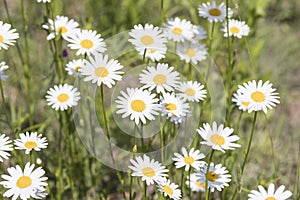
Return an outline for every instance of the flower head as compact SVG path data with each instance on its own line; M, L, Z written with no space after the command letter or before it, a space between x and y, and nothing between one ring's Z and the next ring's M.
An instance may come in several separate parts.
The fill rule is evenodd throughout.
M47 37L47 40L50 40L55 38L55 35L59 35L59 34L65 39L69 37L69 35L70 35L74 34L76 30L78 30L79 23L72 19L69 20L69 18L65 16L56 16L55 20L54 21L51 19L48 20L48 24L44 24L42 27L50 31L50 33Z
M47 91L46 100L48 101L48 105L52 107L53 109L58 110L60 109L62 111L67 110L69 106L70 107L76 106L80 98L80 93L76 90L78 89L73 87L73 86L66 84L63 85L59 84L61 85L56 85L52 88L51 88Z
M226 186L229 186L229 184L228 184L231 180L231 176L232 175L228 174L228 170L220 164L214 165L214 163L210 163L210 167L209 168L207 177L208 179L208 187L212 193L216 188L219 192L220 191ZM196 175L197 179L200 183L201 184L205 184L206 180L207 166L207 164L205 164L204 167L199 170L196 171Z
M205 162L203 161L199 161L204 158L205 158L205 155L201 153L200 154L200 150L196 150L193 148L191 148L189 152L188 152L186 148L182 147L181 151L183 155L180 154L175 152L174 155L175 156L171 159L176 162L175 163L176 168L180 168L185 167L185 171L187 171L192 167L195 169L199 169L203 166Z
M9 175L1 175L2 179L5 181L1 181L0 184L4 186L4 187L9 189L2 195L5 197L12 197L13 200L16 200L19 196L21 200L26 200L31 198L38 198L46 195L46 188L44 188L48 185L47 182L45 182L48 178L44 176L45 172L41 167L34 169L35 165L28 162L25 166L24 170L24 172L18 164L16 167L11 167L7 169Z
M249 26L243 21L239 21L234 19L230 19L229 21L228 28L227 30L227 24L228 23L224 22L222 30L224 33L224 37L228 37L228 32L229 32L229 36L233 36L238 38L242 38L243 36L247 36L249 34L250 30ZM229 28L229 31L228 30Z
M201 142L201 144L206 144L204 145L212 146L213 149L221 151L224 153L226 152L223 150L233 150L238 147L240 147L240 145L235 143L233 143L239 139L240 138L236 135L230 135L233 133L234 129L229 127L225 127L225 129L223 124L219 125L219 128L216 123L217 122L213 122L212 128L208 123L204 123L203 126L204 128L197 129L197 131L200 135L205 141Z
M200 26L193 25L193 32L194 34L192 40L193 43L199 43L199 40L202 40L207 38L207 32Z
M154 182L158 183L159 182L164 179L162 178L169 176L166 174L169 170L159 162L154 160L155 159L150 160L150 157L145 154L143 156L138 156L134 159L131 159L130 162L131 162L133 166L127 166L132 170L133 170L132 176L138 176L142 178L142 181L146 181L146 183L147 185L154 184Z
M161 60L163 58L165 58L166 50L167 52L167 47L163 47L165 48L157 49L147 49L146 52L141 51L138 53L142 56L144 56L144 52L145 53L145 57L151 59L153 62Z
M176 200L180 200L181 198L181 191L182 190L178 189L178 185L174 183L171 183L171 181L164 177L163 179L158 182L158 186L157 186L159 191L162 192L165 197L167 197L167 196L172 199Z
M164 31L167 38L174 41L175 42L184 42L185 40L189 40L190 42L194 36L194 31L192 23L190 21L183 19L182 21L180 18L176 17L175 19L168 19L167 24L166 22Z
M272 183L268 186L268 190L266 191L260 184L258 187L259 191L253 190L248 195L248 200L285 200L292 196L292 192L288 191L290 190L284 191L285 187L286 186L282 185L275 191L275 187L273 183Z
M156 68L152 66L148 66L146 70L143 70L139 77L141 83L144 84L143 89L147 88L152 91L155 87L157 93L161 93L166 91L170 92L175 90L174 89L177 85L179 79L180 79L178 71L174 71L174 67L169 67L168 64L158 63L156 67Z
M45 3L51 3L51 0L37 0L38 3L42 3L40 2Z
M67 71L69 75L72 75L78 77L76 76L81 76L81 73L80 72L84 65L86 61L87 60L82 59L78 59L76 60L72 60L67 63L66 66L65 70Z
M4 159L8 159L8 158L11 154L7 152L14 150L13 149L13 147L11 143L12 141L4 134L0 134L0 162L3 162L3 157Z
M144 124L146 124L146 119L151 120L155 120L155 115L156 115L160 114L157 112L161 109L159 104L157 104L158 100L159 99L155 98L155 94L151 94L150 91L144 90L137 88L127 88L127 93L121 91L121 96L118 96L116 101L118 110L115 112L118 114L122 114L122 118L124 118L130 116L130 120L134 120L137 125L140 121Z
M176 95L180 97L185 101L198 102L202 100L206 97L207 91L204 89L204 85L201 84L196 81L195 82L189 81L185 82L180 82L176 89L180 92Z
M216 6L216 1L213 1L212 4L210 2L204 3L198 7L199 15L200 16L201 16L208 19L211 22L217 22L225 20L226 14L226 7L224 3L219 4L221 5ZM228 17L230 18L232 15L232 11L229 7L228 9Z
M7 50L9 46L10 45L14 45L14 44L19 37L19 33L16 33L16 29L11 29L11 25L3 22L4 21L0 21L0 51L3 47L3 49Z
M180 59L186 61L184 62L189 63L191 62L195 64L196 64L201 61L206 59L207 52L207 48L205 46L198 43L182 43L177 45L176 52L180 58Z
M108 59L108 55L96 54L95 53L94 58L91 56L89 57L89 61L86 61L80 71L80 72L84 77L85 75L84 81L92 81L92 83L97 83L98 87L102 84L103 84L110 88L115 84L115 81L120 81L122 78L121 74L125 73L119 70L123 68L123 67L118 61L113 59L109 60Z
M194 173L190 175L190 181L188 176L187 178L187 181L185 182L188 187L190 186L191 190L194 192L205 192L205 183L201 184L196 175L196 173Z
M5 62L0 62L0 78L1 80L5 80L9 77L8 76L4 74L5 70L6 70L10 67L8 65L7 66Z
M20 139L15 139L14 141L15 149L24 149L26 154L28 154L32 151L31 150L39 151L42 149L47 148L48 144L47 139L41 135L42 134L37 135L37 132L30 132L32 133L26 132L25 134L23 133L20 134Z

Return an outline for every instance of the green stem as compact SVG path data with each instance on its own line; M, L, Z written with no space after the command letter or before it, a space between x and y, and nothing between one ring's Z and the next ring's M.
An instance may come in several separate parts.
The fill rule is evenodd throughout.
M133 182L133 178L129 173L130 179L130 188L129 195L129 199L132 200L132 186Z
M161 25L163 28L164 24L164 0L161 0L161 6L160 4L161 10Z
M209 198L209 194L208 179L208 175L210 167L210 166L214 152L213 148L212 151L213 152L211 152L207 166L206 173L205 188L205 200L208 200Z
M105 109L104 94L104 90L103 85L102 83L100 87L101 89L101 102L103 115L105 124L106 132L107 137L110 142L110 130L108 121Z
M163 126L161 122L162 117L160 115L160 145L161 155L162 165L164 162L164 157L163 142L163 137L164 139L163 134L164 134L163 130Z
M146 181L144 181L144 198L142 199L146 200L147 198L147 188Z
M191 184L191 171L192 167L190 165L190 168L188 172L188 184L189 182L188 187L188 192L189 196L188 194L190 200L191 199L192 199Z
M7 123L12 133L14 132L12 124L9 118L6 106L6 102L5 100L3 87L1 77L0 79L0 85L1 95L2 103L2 107L5 117Z
M181 190L183 194L184 182L184 170L183 168L181 175Z

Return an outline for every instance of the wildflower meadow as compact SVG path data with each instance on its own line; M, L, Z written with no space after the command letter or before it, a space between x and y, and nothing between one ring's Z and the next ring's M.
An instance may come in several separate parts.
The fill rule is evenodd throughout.
M161 200L166 199L183 200L283 200L287 199L300 200L300 81L300 68L298 60L300 56L300 3L296 0L255 0L251 1L233 0L121 0L62 0L0 0L0 9L0 199L50 199L61 200L70 199L107 200L122 199Z

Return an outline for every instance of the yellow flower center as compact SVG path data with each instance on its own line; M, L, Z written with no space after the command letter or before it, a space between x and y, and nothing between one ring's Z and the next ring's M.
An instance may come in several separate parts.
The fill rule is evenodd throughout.
M225 142L225 141L224 137L218 134L215 134L211 135L210 139L213 144L214 142L214 144L219 146L224 144Z
M57 32L61 33L62 34L66 33L67 32L67 28L63 26L61 26L57 28Z
M18 188L23 189L29 187L32 183L32 179L28 176L22 176L17 180L16 184Z
M245 106L247 107L250 103L251 102L246 102L242 101L241 103Z
M153 54L157 51L152 49L151 50L147 50L147 53L152 54Z
M76 66L74 70L75 72L79 72L79 71L81 68L81 66Z
M68 101L69 97L69 95L65 93L60 93L62 94L58 95L57 100L58 98L58 101L62 103L63 102L64 102Z
M164 185L163 187L163 191L169 195L172 195L174 191L173 190L172 188L167 185Z
M94 45L92 41L88 39L83 39L85 40L82 40L80 44L83 48L88 49L92 48Z
M108 73L109 74L108 70L104 67L98 67L94 70L96 71L93 73L97 74L95 75L101 78L103 78L107 77Z
M37 147L37 143L33 141L28 141L25 143L25 147L29 149L33 149L33 148Z
M189 89L186 89L184 93L188 96L194 96L196 94L196 90L192 88L187 88Z
M144 176L151 177L155 176L155 171L150 167L146 167L142 169L142 172Z
M264 200L276 200L276 198L274 197L268 197Z
M192 48L188 48L185 52L186 55L190 57L194 57L196 55L196 51Z
M221 15L221 11L217 8L213 8L209 10L209 14L212 16L220 16Z
M138 112L142 112L144 109L145 111L146 105L144 102L145 101L140 100L135 100L131 102L131 107L134 111Z
M196 181L196 185L200 188L205 188L205 184L206 183L202 184L198 181L197 183Z
M177 108L177 106L176 105L172 103L168 103L167 105L166 103L166 109L169 110L176 110Z
M208 176L207 176L209 181L214 182L218 179L218 175L214 172L208 172Z
M191 164L195 161L193 157L189 156L184 158L184 162L187 164Z
M230 32L235 33L239 33L240 31L241 30L237 27L231 27L230 30Z
M0 42L3 42L4 40L3 36L1 34L0 36Z
M258 91L255 92L254 91L251 95L251 98L256 102L261 102L265 100L265 96L262 92Z
M160 85L165 84L167 80L166 76L162 74L158 74L154 76L153 81L155 84Z
M176 27L172 29L172 32L177 35L181 35L183 31L181 28L177 27Z
M150 45L154 43L154 41L152 37L148 35L144 35L146 36L141 37L140 41L145 45Z

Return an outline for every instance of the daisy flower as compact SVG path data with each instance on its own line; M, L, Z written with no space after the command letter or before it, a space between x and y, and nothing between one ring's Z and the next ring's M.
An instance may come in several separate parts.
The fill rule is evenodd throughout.
M166 48L158 49L147 49L145 55L145 57L151 59L153 63L154 62L161 60L163 58L165 58L165 53L166 55L167 48L165 47ZM138 53L142 56L144 56L144 52L142 51L141 51Z
M238 107L238 109L242 110L243 111L247 111L249 107L250 102L251 100L249 99L244 95L239 92L235 93L233 95L232 101L235 102Z
M156 67L156 68L152 66L148 66L146 70L143 70L141 74L139 75L139 79L142 84L146 84L142 87L143 89L147 88L152 91L155 87L157 93L161 93L166 91L170 92L175 90L174 89L177 85L179 79L180 79L178 71L174 71L174 67L169 67L168 64L158 63Z
M268 186L268 190L266 191L260 184L258 187L259 191L254 190L253 189L249 195L248 193L248 200L285 200L292 196L292 192L288 191L290 190L284 191L285 187L286 186L282 185L275 191L275 187L273 183L272 183Z
M0 182L0 183L4 188L8 188L8 190L2 195L5 197L12 197L13 200L16 200L19 196L21 200L26 200L32 198L30 197L36 198L42 193L46 194L45 193L46 189L44 188L48 185L45 181L49 178L42 176L46 173L45 172L41 167L34 169L35 165L28 162L25 166L24 170L24 172L18 164L16 167L11 167L7 169L9 175L1 175L2 179L4 179L5 180Z
M162 116L168 115L167 116L169 119L170 117L171 122L178 123L182 123L184 119L184 117L188 116L190 114L189 105L189 104L185 102L182 98L178 97L179 96L176 97L175 93L163 93L161 102L162 112Z
M243 36L247 36L249 34L250 30L249 26L243 21L239 21L234 19L230 19L229 22L228 26L229 30L229 36L233 36L238 38L242 38ZM227 23L226 22L223 24L223 28L221 29L224 33L224 37L228 37Z
M167 38L174 41L175 42L183 42L186 40L187 40L191 41L194 35L194 31L193 26L191 22L184 19L182 21L180 18L176 17L175 19L168 19L166 24L164 25L165 27L164 32Z
M133 166L127 166L132 170L133 170L132 176L137 176L142 178L142 181L146 181L146 183L147 185L154 184L155 181L156 183L160 182L163 178L169 176L166 174L169 170L159 162L154 160L155 159L150 160L150 157L145 154L142 156L144 157L140 156L136 157L135 160L131 159L130 162L131 162Z
M203 126L204 128L197 129L198 134L206 141L201 142L201 144L204 144L208 146L212 146L213 149L221 151L224 153L226 152L223 150L233 150L238 147L240 147L240 145L235 143L233 143L239 139L240 138L236 135L231 135L235 129L227 127L224 128L224 125L222 124L218 127L216 122L213 122L213 126L211 127L208 123L204 123Z
M212 4L209 2L201 4L198 8L199 16L206 18L211 22L216 22L223 21L226 17L226 7L224 3L223 2L218 6L216 5L216 1L213 1ZM231 17L233 13L231 9L229 7L228 10L228 15L229 19Z
M200 26L193 25L193 32L194 34L192 38L193 39L192 42L197 43L200 41L198 40L202 40L207 38L207 32Z
M72 75L78 77L76 76L81 76L81 73L80 72L84 65L86 61L87 60L82 59L78 59L76 60L72 60L67 63L66 66L65 70L67 71L69 75Z
M12 141L4 134L0 134L0 162L3 162L3 157L4 159L8 159L8 157L12 154L8 153L8 151L12 151L13 149L13 147L11 143Z
M249 113L253 111L258 111L263 110L266 114L268 109L270 109L280 103L278 93L275 93L276 89L272 88L272 84L268 81L267 80L264 84L261 79L257 82L253 80L238 86L238 91L237 89L236 97L240 97L237 100L233 99L236 102L240 102L240 101L244 102L243 104L247 105ZM240 106L238 103L236 104Z
M84 81L92 81L92 83L97 83L98 87L102 84L103 84L110 88L115 84L115 81L120 81L122 78L121 74L125 73L121 71L118 71L124 67L115 59L108 60L108 55L96 54L95 53L94 59L91 55L88 62L87 60L81 69L80 72L84 77L85 75Z
M70 85L66 84L63 85L59 84L61 85L56 85L52 88L51 88L47 91L46 100L48 101L48 105L52 107L53 109L58 110L60 109L62 111L67 110L69 106L70 107L76 106L80 98L80 94L77 89Z
M40 2L45 3L51 3L51 0L37 0L38 3L42 3Z
M180 200L181 198L181 191L182 190L178 189L178 185L174 183L171 183L171 181L164 177L163 179L158 182L158 186L157 186L159 191L162 192L165 197L167 197L167 196L172 199L176 200Z
M206 97L207 92L204 88L204 85L201 84L196 81L195 82L189 81L185 82L180 82L176 89L181 93L177 93L176 95L180 97L185 101L198 102L202 100Z
M78 29L79 23L72 19L69 20L68 17L64 16L56 16L55 20L54 21L51 19L48 20L48 24L44 24L42 27L45 29L49 30L51 33L47 36L47 40L50 40L55 38L55 35L61 34L61 36L65 39L70 35L76 33L74 32Z
M77 50L76 55L83 55L87 54L89 56L92 54L98 53L102 53L106 51L106 45L101 37L101 35L96 33L96 31L88 30L77 30L67 38L66 39L66 40L71 43L67 45L73 50Z
M193 148L188 152L186 148L182 147L181 151L183 155L180 154L175 152L174 155L174 156L176 156L171 159L176 162L175 163L176 168L180 168L185 167L185 171L189 171L190 167L190 166L196 169L200 169L204 164L206 162L202 161L199 161L204 158L205 158L205 155L201 153L200 154L200 150L196 150Z
M16 33L16 29L11 29L11 25L3 22L4 21L0 21L0 51L3 47L3 49L7 50L9 46L10 45L14 45L14 44L19 37L19 33Z
M207 52L207 48L205 46L198 43L181 43L177 45L176 52L177 53L181 60L183 60L187 63L193 62L192 63L196 64L201 61L206 59Z
M208 187L212 193L216 188L219 192L220 191L226 186L229 186L229 184L228 184L231 180L231 176L232 175L228 174L228 170L220 164L214 165L214 163L210 163L210 165L208 173ZM200 183L201 184L205 184L206 180L207 164L205 164L204 167L199 170L196 171L196 175L197 179Z
M14 141L15 149L24 149L26 154L29 154L31 150L39 151L42 149L47 148L48 145L47 140L44 136L43 138L41 134L37 135L37 132L30 132L32 133L26 132L25 134L23 133L20 134L20 139L15 139Z
M8 65L7 66L5 62L0 62L0 78L1 80L5 80L9 77L8 76L4 74L5 70L6 70L10 67Z
M140 52L140 53L144 53L145 49L156 50L164 49L166 48L165 44L167 40L164 36L162 31L159 27L155 27L151 24L146 24L143 27L140 23L139 25L135 25L133 29L129 32L129 35L133 38L128 40L135 46L136 50Z
M157 104L158 100L159 99L155 98L155 94L151 94L150 91L139 89L140 88L127 88L127 93L121 91L121 96L118 96L116 102L118 105L116 106L118 110L115 112L118 114L122 114L122 118L124 118L130 116L130 120L134 120L137 125L140 121L144 124L146 124L146 119L151 120L155 120L155 115L156 115L160 114L157 112L161 109L159 104Z
M188 187L190 186L191 190L191 191L196 192L205 192L205 183L201 184L199 180L198 182L198 179L195 173L194 173L190 175L190 181L188 176L187 178L187 181L185 182Z

